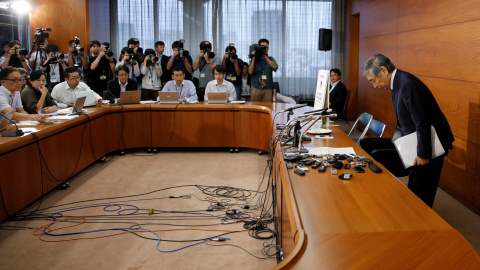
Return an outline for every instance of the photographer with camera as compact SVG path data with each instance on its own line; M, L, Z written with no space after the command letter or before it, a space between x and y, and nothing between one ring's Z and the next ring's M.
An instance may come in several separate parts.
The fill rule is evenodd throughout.
M28 64L26 59L30 59L30 54L25 48L21 48L21 44L18 40L14 40L9 42L9 48L10 48L4 60L0 65L1 69L3 69L7 67L8 66L19 68L23 68L28 72L30 72L30 68Z
M31 50L32 55L29 60L29 65L32 71L38 70L42 70L41 65L45 62L47 58L47 54L45 48L49 45L48 38L49 40L49 35L48 31L52 30L49 28L37 28L36 32L33 35L34 39L33 44Z
M236 96L237 100L241 100L242 88L242 74L244 63L242 59L238 58L236 53L236 49L232 44L225 49L225 53L223 58L222 65L226 68L226 72L225 79L233 84L235 88Z
M157 100L158 95L158 91L160 91L161 87L161 82L162 70L159 64L159 60L157 56L155 56L155 51L152 49L146 49L145 54L144 61L141 66L141 72L143 76L141 89L142 93L142 100Z
M65 61L69 67L70 66L77 68L79 70L82 77L82 82L86 83L86 72L88 69L89 58L85 53L85 49L79 45L81 37L75 37L75 39L69 41L68 44L69 49L68 54L65 54Z
M134 50L132 48L124 47L121 52L120 59L119 57L119 62L117 62L116 67L121 66L119 65L124 65L128 67L130 71L129 76L130 80L131 79L137 80L135 79L141 75L139 67L137 60L138 60L135 56Z
M116 61L113 57L113 53L110 48L110 43L105 42L101 45L99 41L95 40L90 42L90 50L93 56L89 59L89 70L88 74L89 78L89 84L90 88L98 94L103 96L103 91L107 89L107 85L108 81L112 79L115 72L115 65Z
M192 67L193 61L188 51L183 49L183 42L179 41L172 42L173 53L169 60L167 64L167 72L170 74L175 67L180 67L183 71L185 79L192 81L193 77L193 73L194 71Z
M158 41L156 42L155 43L155 47L156 55L158 58L158 63L161 67L162 73L161 80L162 86L171 79L169 72L167 72L167 65L169 60L169 56L164 55L165 43L162 41Z
M47 54L47 58L45 62L40 66L45 73L47 78L47 88L51 91L53 87L60 83L64 81L64 71L67 67L64 58L64 54L59 53L58 47L54 45L47 45L45 49Z
M193 70L199 70L199 83L197 91L197 96L199 97L199 101L203 101L205 93L205 88L208 82L214 80L213 69L216 65L221 65L221 61L220 58L216 57L215 53L211 52L212 46L209 41L202 41L200 44L200 51L198 54L193 66Z
M277 70L278 66L274 58L269 56L268 57L269 45L269 41L266 39L260 39L257 46L257 44L252 45L253 50L250 56L251 58L251 62L249 66L249 72L251 75L251 86L250 90L251 94L251 101L273 102L273 71Z

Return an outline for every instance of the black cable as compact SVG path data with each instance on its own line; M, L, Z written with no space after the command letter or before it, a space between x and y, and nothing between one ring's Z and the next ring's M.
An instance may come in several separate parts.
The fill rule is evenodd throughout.
M221 244L217 245L209 244L207 240L205 243L206 244L210 246L218 246L216 247L225 246L230 246L238 248L244 251L250 255L258 259L268 259L272 257L260 257L253 254L247 250L241 247L241 246L230 244Z
M166 151L168 149L172 139L174 132L175 134L176 118L176 113L177 109L180 104L179 102L175 107L173 113L173 126L172 131L166 146L161 150L157 152L160 153L162 153Z
M91 147L95 162L97 159L95 152L93 141L92 131L91 120L88 114L84 114L88 120L90 136Z

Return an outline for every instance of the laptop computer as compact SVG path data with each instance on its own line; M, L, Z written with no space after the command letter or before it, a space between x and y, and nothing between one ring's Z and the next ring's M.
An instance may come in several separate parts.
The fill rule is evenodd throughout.
M0 116L1 117L0 126L0 131L1 131L5 130L9 123L10 124L11 122L7 120L10 119L14 116L15 111L13 110L8 112L4 115L9 119L5 119L5 117Z
M138 104L140 103L141 95L141 91L125 91L120 93L120 103L125 104Z
M164 104L179 104L179 93L177 92L164 92L160 91L158 92L159 98L159 103Z
M79 92L75 92L75 95L77 99L81 97L86 97L86 98L85 102L83 106L86 107L92 106L96 106L96 98L93 91L83 91Z
M86 99L86 96L81 97L77 98L72 108L72 110L71 114L81 114L83 111L84 104Z
M227 103L227 93L225 92L209 92L207 93L208 103L215 104L223 104Z

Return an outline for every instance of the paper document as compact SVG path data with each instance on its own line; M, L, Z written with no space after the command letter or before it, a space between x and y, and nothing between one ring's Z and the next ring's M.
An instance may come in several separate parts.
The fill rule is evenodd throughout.
M148 104L157 103L157 101L149 100L143 100L145 101L140 101L140 104Z
M356 155L355 151L354 151L353 147L336 148L328 147L305 147L305 149L307 149L309 154L313 155L317 155L317 156L329 154L329 155L340 154L351 154Z
M414 161L417 154L417 144L418 146L417 137L417 131L408 135L401 137L394 141L394 143L405 167L406 168L413 166ZM443 147L433 126L431 126L432 158L434 158L444 154L445 152Z
M48 120L69 120L79 116L80 115L63 115L61 116L53 116L48 118Z
M31 121L25 120L27 121L21 121L17 123L17 126L37 126L35 125L41 124L37 121Z

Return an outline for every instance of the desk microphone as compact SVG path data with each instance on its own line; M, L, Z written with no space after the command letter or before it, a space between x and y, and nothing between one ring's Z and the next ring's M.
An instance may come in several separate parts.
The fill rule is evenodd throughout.
M302 104L300 105L286 109L279 112L280 113L291 111L307 106L309 104Z
M327 108L322 109L308 112L304 113L304 115L314 114L317 115L321 114L325 114L325 112L329 113L332 112L332 109L327 107Z
M16 130L14 131L12 131L1 134L1 137L15 137L24 135L24 133L21 129L19 130L17 125L16 125L15 121L12 120L7 117L7 116L0 112L0 116L4 117L6 119L10 122L14 124L16 128Z
M117 99L117 103L110 105L113 106L122 106L123 104L119 102L118 101ZM106 91L115 98L117 98L110 90L109 91L107 87Z

